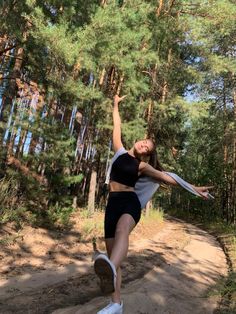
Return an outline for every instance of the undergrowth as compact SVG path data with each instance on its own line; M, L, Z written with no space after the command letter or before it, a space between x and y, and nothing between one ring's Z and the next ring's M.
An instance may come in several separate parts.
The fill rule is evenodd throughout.
M80 230L82 237L83 240L87 240L93 238L99 238L103 237L104 231L104 212L98 211L93 214L94 215L89 215L87 210L81 210L79 214L80 216L80 223L81 225ZM164 217L163 211L159 210L152 209L151 211L150 209L149 215L142 214L141 220L140 220L139 224L144 225L145 225L152 222L152 221L161 222L163 221Z

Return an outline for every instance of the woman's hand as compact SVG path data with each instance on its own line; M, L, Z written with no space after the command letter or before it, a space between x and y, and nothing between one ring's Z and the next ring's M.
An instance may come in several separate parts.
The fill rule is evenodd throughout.
M119 102L120 102L126 97L128 96L126 95L125 95L121 97L118 96L120 95L115 95L114 98L114 104L119 104Z
M199 187L193 186L194 189L200 194L203 199L207 199L205 200L212 198L210 197L209 196L209 190L214 188L214 186L207 186Z

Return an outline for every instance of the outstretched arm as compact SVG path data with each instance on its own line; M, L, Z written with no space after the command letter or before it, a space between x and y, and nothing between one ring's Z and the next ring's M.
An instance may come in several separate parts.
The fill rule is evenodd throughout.
M151 177L159 182L162 182L171 185L177 186L178 184L173 178L163 172L156 169L147 163L143 162L141 162L139 168L140 174L145 175Z
M170 185L175 185L173 186L179 185L183 187L189 191L205 199L208 199L213 198L209 193L209 189L213 189L213 186L207 186L197 187L188 183L174 173L166 173L155 169L147 163L141 162L140 165L140 173L153 178L160 182L163 182Z
M121 121L119 111L119 102L123 100L126 96L120 97L117 95L116 94L114 98L113 117L113 148L115 152L119 150L123 145L121 141Z

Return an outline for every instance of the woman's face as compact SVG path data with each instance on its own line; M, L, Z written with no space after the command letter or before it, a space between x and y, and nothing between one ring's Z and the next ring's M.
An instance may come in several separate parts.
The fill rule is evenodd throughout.
M135 142L134 146L134 150L135 154L140 155L146 156L150 154L153 150L154 149L154 145L152 141L153 140L147 139L143 139L145 140L142 140Z

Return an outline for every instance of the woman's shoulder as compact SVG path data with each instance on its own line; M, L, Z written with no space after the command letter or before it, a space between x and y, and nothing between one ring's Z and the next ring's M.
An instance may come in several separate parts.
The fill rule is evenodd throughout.
M118 149L114 150L115 154L124 152L128 152L127 151L124 147L125 146L120 146Z
M116 158L123 154L127 152L127 150L122 146L118 149L113 151L115 152L113 159L114 158Z

